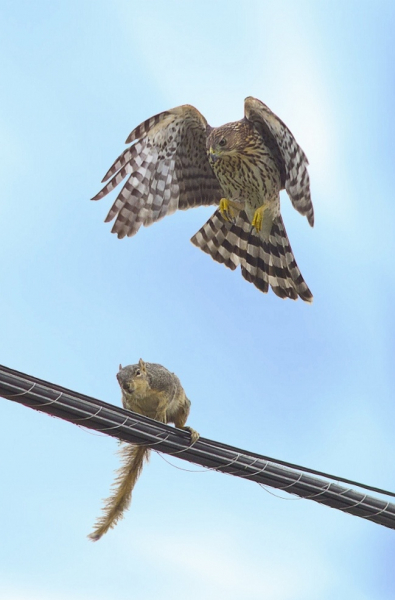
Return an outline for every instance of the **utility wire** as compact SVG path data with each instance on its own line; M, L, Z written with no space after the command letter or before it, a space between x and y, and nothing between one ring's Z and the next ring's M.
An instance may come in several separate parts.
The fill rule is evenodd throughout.
M258 457L290 468L299 470L303 472L312 474L329 479L340 482L359 487L359 488L375 492L380 494L389 496L395 498L395 492L393 492L345 478L320 471L278 459L276 459L263 455L256 454L249 451L249 455ZM223 444L222 444L218 444L224 448L232 448Z
M395 504L339 485L333 481L340 481L390 496L395 496L394 493L268 457L202 438L191 446L189 434L183 431L96 399L2 366L0 366L0 396L40 411L106 434L126 442L148 445L156 450L211 469L243 478L308 499L312 500L390 528L395 529ZM313 474L332 480L328 481L310 476Z

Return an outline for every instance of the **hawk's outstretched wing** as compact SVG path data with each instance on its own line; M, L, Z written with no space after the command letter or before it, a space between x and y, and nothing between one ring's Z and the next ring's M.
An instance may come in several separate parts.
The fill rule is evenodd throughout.
M134 129L125 142L132 143L116 160L103 179L106 185L92 200L99 200L110 192L126 177L128 178L106 217L106 223L116 218L112 231L120 238L135 235L142 224L147 226L173 212L197 206L218 204L223 194L209 163L206 152L207 122L197 109L189 105L183 105L156 115L147 120Z
M297 211L306 216L310 225L313 226L314 222L314 212L310 194L310 185L308 171L307 172L308 159L285 124L263 103L257 99L252 97L246 97L244 106L246 119L263 129L266 135L271 135L279 150L284 163L285 173L285 188L291 200L292 204Z

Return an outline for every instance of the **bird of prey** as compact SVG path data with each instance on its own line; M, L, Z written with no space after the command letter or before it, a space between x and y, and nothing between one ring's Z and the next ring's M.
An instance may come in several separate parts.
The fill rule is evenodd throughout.
M201 113L192 105L183 105L153 116L134 129L126 140L130 145L116 160L103 179L106 185L92 200L100 200L127 178L105 221L115 220L112 230L120 238L136 234L141 225L147 226L173 212L198 206L217 205L217 211L190 240L214 259L233 270L240 264L243 277L264 293L270 288L281 298L301 299L310 303L313 297L299 270L291 248L280 211L280 190L285 188L295 209L306 217L312 227L314 222L314 213L311 200L307 158L288 128L264 103L252 97L247 97L244 105L244 118L217 128L210 127Z

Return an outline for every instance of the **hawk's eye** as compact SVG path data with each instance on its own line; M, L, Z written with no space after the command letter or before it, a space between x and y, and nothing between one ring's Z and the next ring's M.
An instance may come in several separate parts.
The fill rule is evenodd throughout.
M224 138L222 138L219 142L219 144L217 144L221 147L223 147L227 144L227 140Z

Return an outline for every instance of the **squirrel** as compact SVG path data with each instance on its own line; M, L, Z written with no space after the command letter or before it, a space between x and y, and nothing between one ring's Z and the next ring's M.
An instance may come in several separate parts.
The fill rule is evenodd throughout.
M187 397L177 376L158 364L144 362L141 358L138 364L123 367L119 365L119 371L116 376L122 392L122 403L124 408L154 419L163 423L174 423L176 427L190 431L192 445L199 439L199 434L190 427L185 426L190 410L191 402ZM120 452L123 463L117 472L112 494L105 502L104 514L98 518L93 531L88 537L93 541L99 540L110 528L114 527L130 504L133 489L142 470L144 461L148 459L150 452L150 447L143 445L137 445L121 442Z

